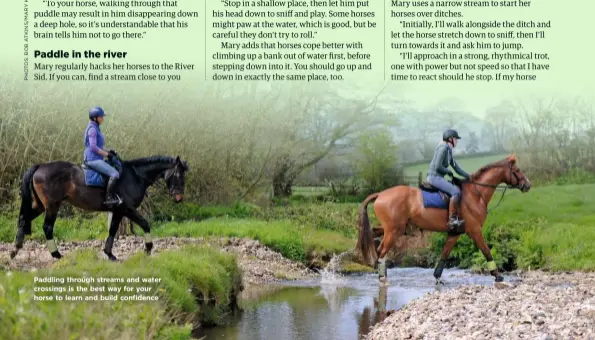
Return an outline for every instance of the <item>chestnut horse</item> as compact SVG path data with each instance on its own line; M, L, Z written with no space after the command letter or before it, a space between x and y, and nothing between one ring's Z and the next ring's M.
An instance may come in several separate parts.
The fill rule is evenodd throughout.
M400 236L404 234L407 224L412 224L422 229L437 232L448 232L447 222L448 216L448 196L431 187L424 182L419 188L401 185L390 188L367 197L360 206L358 224L359 232L356 248L361 254L365 263L372 267L378 266L379 279L382 284L387 283L385 257ZM504 280L499 272L484 238L481 229L486 219L487 213L487 206L499 184L505 183L510 188L515 188L524 193L528 192L532 184L517 166L515 155L512 154L505 159L485 166L472 174L470 180L465 182L456 180L452 181L461 187L460 216L466 223L458 229L449 233L443 248L440 259L433 272L438 284L447 259L459 236L465 232L474 242L476 247L480 249L488 262L488 269L498 283ZM374 213L381 224L382 230L378 228L373 231L370 227L367 209L367 205L374 200ZM379 246L375 250L374 234L383 232L384 236ZM441 193L443 201L433 205L428 204L432 196L439 197Z

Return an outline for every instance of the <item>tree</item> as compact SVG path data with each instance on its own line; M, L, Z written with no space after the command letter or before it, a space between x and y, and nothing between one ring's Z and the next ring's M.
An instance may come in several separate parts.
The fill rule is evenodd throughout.
M385 128L381 127L376 129L365 132L360 135L356 154L357 176L366 182L368 192L376 192L396 184L398 181L398 172L396 168L397 160L396 154L398 148L393 139L391 132Z
M467 143L466 144L466 152L470 154L477 153L479 149L479 140L476 133L474 132L470 132Z
M509 101L501 101L498 105L491 107L486 110L484 119L486 123L483 131L486 138L490 141L492 151L504 151L510 147L510 140L513 134L512 123L516 120L517 111L515 105Z
M411 139L415 141L415 146L422 159L427 159L431 158L440 139L443 131L449 128L455 128L458 130L466 128L465 123L470 114L465 108L464 103L460 100L456 98L446 98L428 107L421 109L411 108L406 116L411 123L403 133Z
M292 120L290 128L284 129L285 135L279 137L281 145L272 163L272 176L273 196L279 198L291 196L293 183L302 172L316 164L340 146L347 146L352 144L352 138L371 127L382 125L393 126L397 122L395 116L377 106L381 91L371 98L358 98L353 95L348 96L332 90L324 92L319 89L314 93L310 93L309 100L303 103L294 117L301 117Z
M422 157L422 159L426 159L431 158L435 150L436 142L432 140L431 136L435 135L439 135L441 130L440 121L435 112L431 110L415 110L412 119L414 123L414 127L411 132L415 133L413 139L416 143L416 147L419 153Z
M465 109L464 102L457 98L447 98L438 102L433 109L434 112L440 123L441 130L443 130L451 128L455 128L460 130L466 128L465 123L465 118L471 114Z

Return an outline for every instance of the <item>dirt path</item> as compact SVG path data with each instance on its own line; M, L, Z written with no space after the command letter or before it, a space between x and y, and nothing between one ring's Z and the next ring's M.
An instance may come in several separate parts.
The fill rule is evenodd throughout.
M152 254L165 250L174 249L187 244L201 244L214 246L226 252L236 254L240 265L244 273L244 284L259 284L277 282L282 280L313 279L317 274L299 263L294 262L285 258L280 254L254 240L234 238L229 239L219 238L210 239L200 238L183 238L167 237L154 239L155 247ZM45 245L35 241L26 241L24 246L15 259L10 260L9 255L10 250L14 249L14 245L10 243L0 243L0 267L6 267L13 270L23 270L40 269L48 266L55 261L48 252ZM119 260L123 260L138 252L144 250L144 241L142 237L128 236L115 240L113 252ZM104 244L104 240L90 240L92 241L68 242L59 242L58 247L63 255L75 250L83 248L94 248L102 257L107 259L102 251Z
M467 339L471 340L492 339L538 339L542 340L565 339L576 339L595 340L595 273L568 273L550 274L542 272L531 272L524 275L522 282L516 284L487 286L467 285L443 292L430 293L419 299L414 300L402 309L391 313L385 320L375 326L365 338L367 340L427 339Z

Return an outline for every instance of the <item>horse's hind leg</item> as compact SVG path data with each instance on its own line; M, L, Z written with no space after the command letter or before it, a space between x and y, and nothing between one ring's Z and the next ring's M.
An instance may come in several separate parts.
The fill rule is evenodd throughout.
M31 235L31 225L33 220L43 213L43 209L38 208L33 210L27 215L21 215L19 216L17 232L15 240L15 248L10 254L11 259L15 257L19 251L19 250L23 248L23 245L26 235Z
M43 230L45 234L48 250L55 259L60 259L62 256L59 251L55 242L53 233L54 231L54 226L58 213L60 205L58 204L49 205L45 213L45 217L43 226Z
M145 242L145 250L147 254L150 254L153 248L153 244L152 237L150 231L150 226L147 220L140 215L137 210L133 210L127 215L133 222L137 224L142 228L144 232Z
M443 283L440 279L447 260L450 254L460 235L461 234L449 234L447 238L443 247L440 259L436 266L433 274L436 279L436 284L441 284Z
M400 236L405 232L406 223L404 222L395 223L394 221L386 222L380 221L384 228L384 236L380 244L377 249L378 257L378 271L379 279L380 283L384 285L388 283L387 274L386 261L386 257L388 253L392 248L395 244L399 236Z

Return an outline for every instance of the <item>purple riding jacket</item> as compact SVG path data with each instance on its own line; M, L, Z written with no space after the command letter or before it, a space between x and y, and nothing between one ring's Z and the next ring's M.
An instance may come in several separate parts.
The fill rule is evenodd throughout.
M84 153L83 162L98 160L103 160L103 156L98 153L97 152L99 148L104 149L104 137L100 130L99 126L95 121L90 121L85 131L85 149Z

